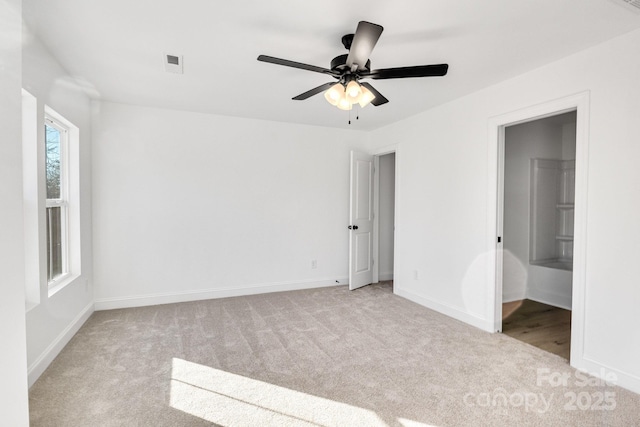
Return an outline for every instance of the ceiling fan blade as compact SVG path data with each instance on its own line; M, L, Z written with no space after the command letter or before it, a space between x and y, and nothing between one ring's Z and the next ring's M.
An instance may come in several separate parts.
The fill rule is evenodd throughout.
M306 92L299 95L291 99L296 100L305 100L317 94L327 90L331 87L337 83L335 82L330 82L319 86Z
M357 27L349 52L346 63L346 65L350 68L355 64L357 64L359 70L364 70L367 62L383 30L382 26L364 21L360 21Z
M310 65L288 60L273 57L265 55L259 55L257 59L259 61L264 62L296 68L311 71L330 75L338 77L341 75L339 73L332 70L316 66Z
M389 102L390 101L386 98L379 92L370 84L366 82L361 82L360 84L365 87L370 91L372 92L375 97L371 102L372 105L377 106L384 104Z
M380 79L392 79L418 77L426 77L443 76L447 74L448 68L448 64L438 64L436 65L430 65L416 66L392 68L373 70L368 73L360 73L361 77L365 78Z

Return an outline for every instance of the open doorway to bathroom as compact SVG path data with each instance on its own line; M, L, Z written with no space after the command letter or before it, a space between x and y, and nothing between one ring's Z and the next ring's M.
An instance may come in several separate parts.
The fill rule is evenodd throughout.
M576 140L576 111L504 127L504 170L502 294L502 332L506 334L570 360L572 292Z

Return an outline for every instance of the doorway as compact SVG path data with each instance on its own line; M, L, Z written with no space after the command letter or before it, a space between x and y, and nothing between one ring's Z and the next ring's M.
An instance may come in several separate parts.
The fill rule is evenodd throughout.
M350 181L349 256L349 289L354 290L367 285L383 281L392 289L394 274L395 225L396 209L396 156L395 151L390 150L375 155L354 151L350 152Z
M576 112L572 111L505 127L504 140L503 197L503 243L502 332L517 339L568 359L570 355L573 257L576 133Z
M392 152L375 156L374 160L375 170L376 170L374 186L374 199L377 213L374 226L377 231L374 237L374 260L377 260L377 269L374 264L374 282L384 282L393 285L394 271L395 213L396 163L396 156L395 152Z
M575 200L574 214L573 259L571 302L571 318L570 365L578 369L585 369L589 363L584 354L586 273L587 209L587 192L589 148L589 116L590 95L587 91L534 105L493 117L489 121L488 165L489 169L488 183L487 228L487 262L495 267L487 271L489 292L493 295L488 308L493 317L492 325L487 325L487 329L497 332L502 332L503 298L503 237L504 151L505 129L510 126L574 111L576 112Z

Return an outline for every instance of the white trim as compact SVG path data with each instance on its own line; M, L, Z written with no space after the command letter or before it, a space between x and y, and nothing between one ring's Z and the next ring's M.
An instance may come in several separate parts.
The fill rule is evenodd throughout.
M493 322L489 320L476 316L460 308L428 298L416 294L398 287L394 283L394 293L399 296L403 297L420 305L460 321L471 325L488 332L493 332Z
M35 360L28 368L28 384L30 388L41 375L89 318L94 311L94 304L90 302L70 323L49 345Z
M46 283L51 296L59 287L61 283L68 283L81 273L80 207L79 198L80 181L79 176L79 128L63 116L47 105L44 105L44 124L61 131L61 176L60 199L46 199L46 186L43 192L46 207L57 206L61 208L62 225L63 267L63 275L51 281L47 281L45 273L42 280ZM46 236L42 241L41 254L43 261L43 269L47 266L46 247ZM41 141L46 142L46 135L43 136ZM46 155L43 153L43 162Z
M380 155L373 155L373 166L374 170L373 179L373 205L374 213L372 233L372 251L374 264L372 274L372 283L378 283L380 280L379 274L380 264L380 250L379 246L380 232L379 228L380 224L379 218L380 214Z
M574 239L572 295L571 362L572 366L579 366L584 356L585 329L586 319L586 287L587 249L588 181L589 150L590 102L590 94L586 91L577 102L576 153L574 230Z
M393 280L394 278L394 274L392 270L391 272L379 273L379 275L378 277L379 281L386 281Z
M640 394L640 377L627 373L611 367L601 362L595 360L585 355L582 359L580 364L572 364L574 368L599 378L607 378L607 374L613 373L617 377L614 383L616 385L636 393Z
M488 272L487 293L494 296L489 298L489 318L493 318L493 330L498 331L501 327L501 317L502 287L502 275L496 270L499 263L499 249L496 245L496 238L499 228L499 184L501 163L500 158L504 141L504 126L527 122L571 111L577 110L576 137L576 162L574 240L571 352L570 364L575 367L582 366L584 357L585 302L586 276L587 204L589 113L590 93L586 91L491 118L489 122L488 160L487 233Z
M527 297L525 292L517 290L510 293L503 294L502 302L505 303L524 300ZM501 308L501 304L500 307L500 313L502 313Z
M39 194L44 194L40 184L39 174L44 174L44 168L40 169L39 159L40 141L38 137L38 107L36 97L22 88L22 134L23 202L25 266L25 286L26 308L27 312L40 304L41 297L40 293L41 273L45 271L41 267L42 256L40 250L40 240L44 235L44 231L40 224L39 212L41 205Z
M394 274L393 281L393 288L394 294L397 294L396 289L402 286L402 283L398 281L398 277L395 273L400 271L401 265L398 254L400 253L399 249L401 246L401 239L399 238L401 226L401 222L399 220L401 213L400 205L401 179L401 150L398 145L394 145L395 153L395 186L394 209L394 255L393 270Z
M48 289L48 297L50 298L62 289L72 282L79 278L81 276L78 274L74 274L69 272L57 277L53 280L49 282Z
M373 155L378 156L386 155L387 154L396 153L398 149L398 144L389 144L389 145L382 147L379 148L374 151Z
M556 307L562 308L568 310L572 311L572 301L570 296L554 293L546 291L542 291L538 289L533 288L528 290L527 299L545 304Z
M203 300L268 293L337 286L348 284L348 277L342 277L337 279L333 278L329 279L302 281L279 282L273 283L246 285L247 286L196 290L180 292L171 292L111 298L96 298L95 303L95 310L98 311L125 308L146 306Z
M496 299L495 305L493 309L494 313L494 332L502 332L502 316L503 318L502 304L505 300L503 284L503 272L504 260L503 256L504 252L504 220L503 216L504 210L504 176L505 158L504 154L505 126L500 126L497 130L498 143L497 172L497 185L496 189L497 193L496 200L497 209L496 216L496 231L493 239L496 249L496 258L495 267L496 281L495 279L496 289L495 291ZM501 296L499 302L497 296Z

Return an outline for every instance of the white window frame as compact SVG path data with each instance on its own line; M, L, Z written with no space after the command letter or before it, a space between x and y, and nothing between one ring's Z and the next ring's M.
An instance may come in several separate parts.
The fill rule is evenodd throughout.
M45 126L54 128L60 132L60 197L57 199L50 199L46 198L46 215L50 214L48 208L59 207L61 219L61 254L62 258L61 267L61 274L47 281L49 288L56 286L69 277L70 273L69 262L69 132L69 128L51 115L45 112ZM47 257L47 277L51 277L53 267L50 259ZM46 149L46 129L45 131L45 151ZM50 237L49 241L54 240Z

